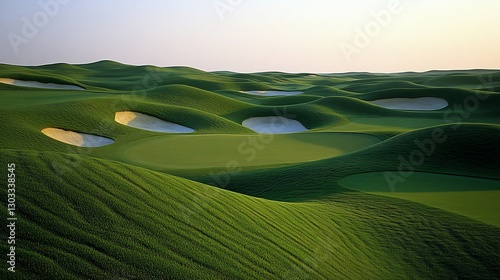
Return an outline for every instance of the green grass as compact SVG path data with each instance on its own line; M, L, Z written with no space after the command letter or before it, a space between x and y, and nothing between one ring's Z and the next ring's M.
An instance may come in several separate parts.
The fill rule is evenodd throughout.
M492 70L410 72L393 74L352 73L318 75L271 72L248 74L228 72L207 72L187 67L130 66L111 61L79 65L58 64L29 67L0 64L0 77L79 85L84 91L37 89L0 84L0 166L16 163L16 214L18 218L16 279L500 279L500 245L499 190L500 174L500 95L497 89L500 72ZM135 111L193 128L197 132L181 135L146 131L115 123L114 116L117 111ZM267 136L260 135L241 125L246 118L276 115L296 119L310 131L296 134ZM444 97L451 106L439 111L419 112L391 110L376 106L366 101L382 98ZM113 138L114 144L97 148L80 148L59 142L44 135L41 130L48 126ZM399 169L418 151L426 156L412 167L413 174L391 192L381 174ZM250 96L239 92L247 90L304 91L301 95L281 97ZM429 144L437 132L445 140ZM7 182L5 169L0 174L0 182ZM7 242L1 242L0 249L7 253ZM3 269L1 279L13 278ZM4 198L0 203L5 214L6 202ZM7 197L7 188L2 188L3 197Z
M45 93L41 93L40 90L32 90L31 91L25 90L18 91L10 90L2 91L1 93L2 103L0 103L0 108L21 107L28 107L34 105L56 104L74 101L83 100L91 98L98 97L109 96L105 93L97 93L81 91L51 91L49 90Z
M500 198L500 185L498 180L491 180L478 178L427 173L415 173L406 178L401 177L402 179L393 185L393 178L391 173L366 173L353 175L345 177L339 180L339 184L345 187L365 192L413 201L459 214L490 224L500 227L500 205L498 202ZM394 175L399 177L399 173L395 172Z
M404 171L408 169L401 163L409 160L410 155L416 150L420 149L415 140L423 141L432 137L434 131L442 131L447 138L445 142L436 145L432 155L425 157L424 161L414 167L414 172L422 172L439 173L500 180L500 151L497 147L500 140L500 125L462 124L458 127L449 125L427 128L404 133L359 151L341 156L312 162L264 170L252 170L243 173L230 175L231 181L228 188L232 190L254 196L277 200L290 201L304 201L322 199L338 192L338 180L346 176L362 173L373 172L398 171L401 165ZM196 174L193 178L208 184L217 185L212 177ZM298 182L295 178L302 178Z
M371 135L342 133L300 133L289 135L182 135L157 136L133 141L119 148L116 158L134 164L159 170L172 169L190 169L216 167L224 167L228 165L247 166L285 164L312 161L337 156L355 151L373 145L381 140Z
M22 227L19 231L19 265L17 275L28 279L34 275L59 278L106 278L130 275L142 279L174 278L178 279L263 278L279 279L297 276L315 278L359 278L368 275L374 278L407 278L418 274L421 278L455 276L478 278L493 278L499 257L495 247L499 245L498 228L481 224L430 208L348 192L336 197L332 201L299 203L285 203L256 198L210 187L191 181L126 165L79 156L50 153L4 151L1 158L16 162L19 209L17 213Z
M416 129L434 126L447 123L443 120L432 118L423 118L393 117L381 117L377 118L361 117L353 117L348 124L327 128L326 131L341 131L345 132L354 131L365 131L369 132L386 131L393 131L404 132Z

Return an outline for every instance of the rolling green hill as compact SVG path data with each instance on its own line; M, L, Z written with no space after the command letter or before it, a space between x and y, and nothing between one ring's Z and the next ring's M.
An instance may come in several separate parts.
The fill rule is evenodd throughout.
M374 74L370 73L316 74L207 72L187 67L130 66L108 60L80 65L58 64L29 67L0 64L0 78L79 86L85 90L39 88L0 83L0 156L3 212L8 214L8 173L15 173L15 215L16 219L15 274L8 272L6 261L12 245L5 241L11 233L4 228L0 247L4 255L3 279L500 279L500 148L500 95L497 91L499 70L433 71L425 73ZM115 112L132 111L194 129L193 133L164 133L139 129L116 122ZM242 124L250 117L279 117L301 123L308 131L290 134L259 134ZM60 142L42 133L43 128L57 128L70 131L77 140L79 132L109 138L115 141L105 146L84 148ZM398 110L375 105L372 100L400 98L410 100L420 97L440 98L448 103L447 108L435 110ZM294 96L260 96L245 94L240 91L302 91ZM7 165L12 163L16 167L9 172Z

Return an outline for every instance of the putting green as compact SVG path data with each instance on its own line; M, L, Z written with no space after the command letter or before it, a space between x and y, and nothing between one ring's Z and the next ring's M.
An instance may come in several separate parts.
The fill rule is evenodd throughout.
M338 184L348 188L379 195L404 199L420 203L466 216L479 221L497 226L500 226L500 189L500 185L497 180L428 173L415 173L407 178L391 187L387 181L384 172L372 172L352 175L342 178Z
M379 142L378 138L370 135L350 133L300 133L285 135L269 135L265 134L253 135L170 135L146 138L126 144L121 150L124 156L124 160L144 166L156 168L173 168L178 169L207 168L233 166L251 166L294 163L312 161L337 156L355 151L369 146Z

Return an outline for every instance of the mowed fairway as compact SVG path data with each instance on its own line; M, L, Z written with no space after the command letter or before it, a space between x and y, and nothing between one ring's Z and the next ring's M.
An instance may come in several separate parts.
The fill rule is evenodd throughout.
M170 135L146 138L132 142L121 148L122 159L140 165L156 169L175 168L184 169L189 168L230 167L286 164L312 161L346 154L372 145L380 141L376 136L356 133L298 133L296 134L276 135L270 134L248 135Z
M425 118L414 118L394 117L390 118L386 117L372 118L355 117L351 119L349 123L335 127L329 128L328 131L369 131L373 132L390 130L397 131L404 131L438 125L446 123L443 119Z
M480 178L427 173L414 173L404 180L393 185L386 178L386 173L380 172L373 172L348 176L341 179L338 183L345 187L369 193L391 197L399 198L420 203L466 216L473 219L496 226L500 226L500 184L498 180L491 180Z

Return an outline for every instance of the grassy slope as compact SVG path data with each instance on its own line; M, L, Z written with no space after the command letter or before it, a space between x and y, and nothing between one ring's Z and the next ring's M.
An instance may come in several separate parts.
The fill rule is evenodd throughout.
M449 277L469 277L486 279L498 276L497 264L500 258L496 249L500 244L499 229L480 224L431 208L354 193L345 193L336 197L334 201L318 203L287 203L264 200L205 186L201 184L138 168L90 158L51 153L4 151L1 158L16 163L19 226L18 235L19 261L18 274L19 278L36 279L35 275L56 278L116 278L129 275L142 279L159 279L167 277L178 279L198 279L313 278L369 278L400 279L418 275L423 279Z

